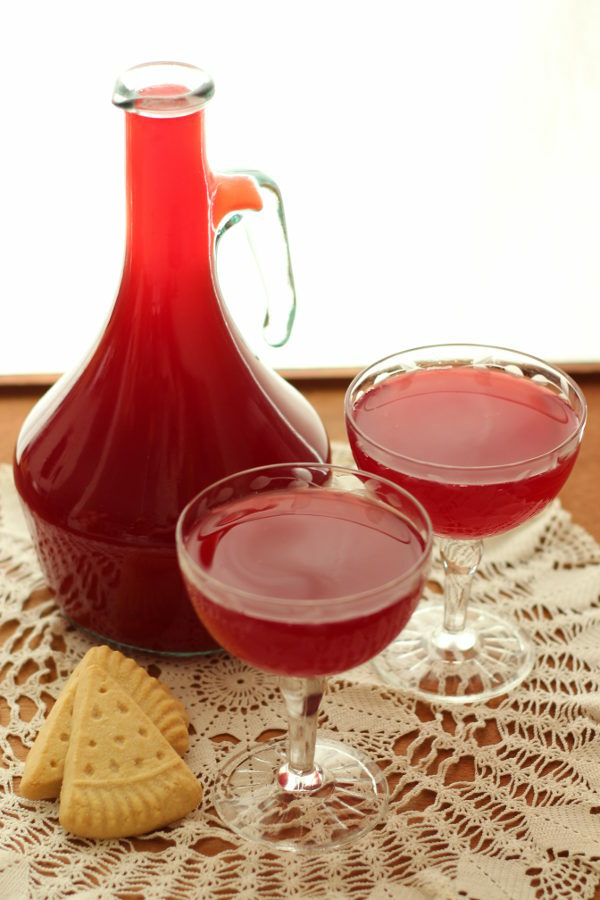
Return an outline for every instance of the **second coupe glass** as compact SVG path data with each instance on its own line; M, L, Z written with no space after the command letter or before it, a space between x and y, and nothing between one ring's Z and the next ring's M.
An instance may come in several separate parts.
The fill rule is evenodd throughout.
M376 668L386 681L427 699L456 703L490 699L513 688L529 673L534 659L530 642L514 622L499 617L486 606L469 605L470 588L482 554L482 540L516 527L544 508L557 495L575 463L586 420L586 400L576 383L560 369L518 351L484 345L455 344L419 347L383 359L359 373L348 388L345 405L346 427L357 466L399 483L422 502L432 519L445 572L444 602L423 602L398 640L376 660Z

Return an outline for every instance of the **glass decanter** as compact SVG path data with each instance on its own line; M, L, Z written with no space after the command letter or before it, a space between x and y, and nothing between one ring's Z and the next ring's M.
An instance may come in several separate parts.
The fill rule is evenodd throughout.
M60 608L73 621L98 637L129 647L173 654L201 653L217 647L192 611L177 566L174 533L179 512L199 489L235 471L267 463L329 460L329 441L318 415L302 396L256 357L246 344L221 298L214 255L221 235L239 220L241 210L261 210L263 193L275 197L289 272L288 296L277 316L271 308L266 321L285 324L272 343L285 341L293 322L295 299L283 209L277 185L259 173L214 174L208 163L205 150L204 107L215 89L209 75L196 67L174 63L150 63L130 69L117 82L112 102L126 111L126 247L121 283L112 312L102 334L77 370L61 378L29 415L18 438L14 463L15 481L45 576Z

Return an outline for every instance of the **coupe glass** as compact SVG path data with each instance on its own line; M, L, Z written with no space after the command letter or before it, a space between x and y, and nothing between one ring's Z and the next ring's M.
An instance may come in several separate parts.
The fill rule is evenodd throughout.
M421 504L396 485L372 474L321 464L277 464L233 474L202 491L182 512L175 530L179 562L194 609L210 633L228 651L257 668L279 675L289 725L287 741L261 742L228 758L216 789L215 807L226 824L246 838L262 841L278 849L318 852L343 844L365 833L381 819L387 808L387 781L376 764L345 744L316 736L318 711L327 676L346 671L376 656L405 626L419 601L428 571L433 537L430 521Z
M455 344L419 347L384 358L360 372L348 387L345 402L346 427L354 457L358 467L397 482L421 501L431 517L445 573L443 602L423 602L400 637L374 663L383 680L420 697L454 703L485 700L509 691L524 679L533 665L533 647L514 621L505 621L487 608L469 604L471 585L482 555L482 539L513 529L543 509L557 495L575 463L586 420L586 401L578 385L560 369L520 352L491 346Z

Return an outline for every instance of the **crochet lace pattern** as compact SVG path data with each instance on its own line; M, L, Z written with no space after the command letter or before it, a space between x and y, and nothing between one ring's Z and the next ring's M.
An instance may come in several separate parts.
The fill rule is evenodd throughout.
M2 466L0 478L0 896L10 898L190 898L354 898L416 900L423 898L506 900L593 897L600 872L600 547L556 501L532 522L510 534L486 542L484 559L474 585L474 600L518 621L534 640L537 658L530 678L509 695L483 705L431 706L382 684L370 664L331 680L321 707L319 730L354 746L378 762L390 784L390 807L385 822L350 847L319 856L285 853L245 842L219 823L210 800L225 756L267 734L284 733L286 726L276 680L223 653L183 661L138 654L135 659L166 682L187 707L191 720L191 745L185 759L204 786L203 802L195 811L173 826L139 839L100 841L77 839L58 825L58 801L28 801L15 792L26 756L51 702L91 643L59 613L47 591L20 511L9 466ZM423 604L438 593L442 570L437 559ZM336 463L352 464L347 446L335 446Z

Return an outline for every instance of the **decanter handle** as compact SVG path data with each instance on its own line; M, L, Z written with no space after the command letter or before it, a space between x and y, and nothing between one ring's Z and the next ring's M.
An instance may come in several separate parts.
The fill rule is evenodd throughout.
M292 331L296 309L296 296L283 203L278 185L268 176L256 170L248 170L215 175L215 189L212 202L212 213L216 236L216 247L222 236L229 228L243 220L247 239L259 271L266 296L267 307L263 324L263 336L271 346L278 347L286 343ZM261 264L256 245L261 239L261 234L251 216L242 217L245 210L264 210L266 196L272 196L275 204L275 216L279 226L278 231L283 241L283 252L276 264L272 259L267 272Z

